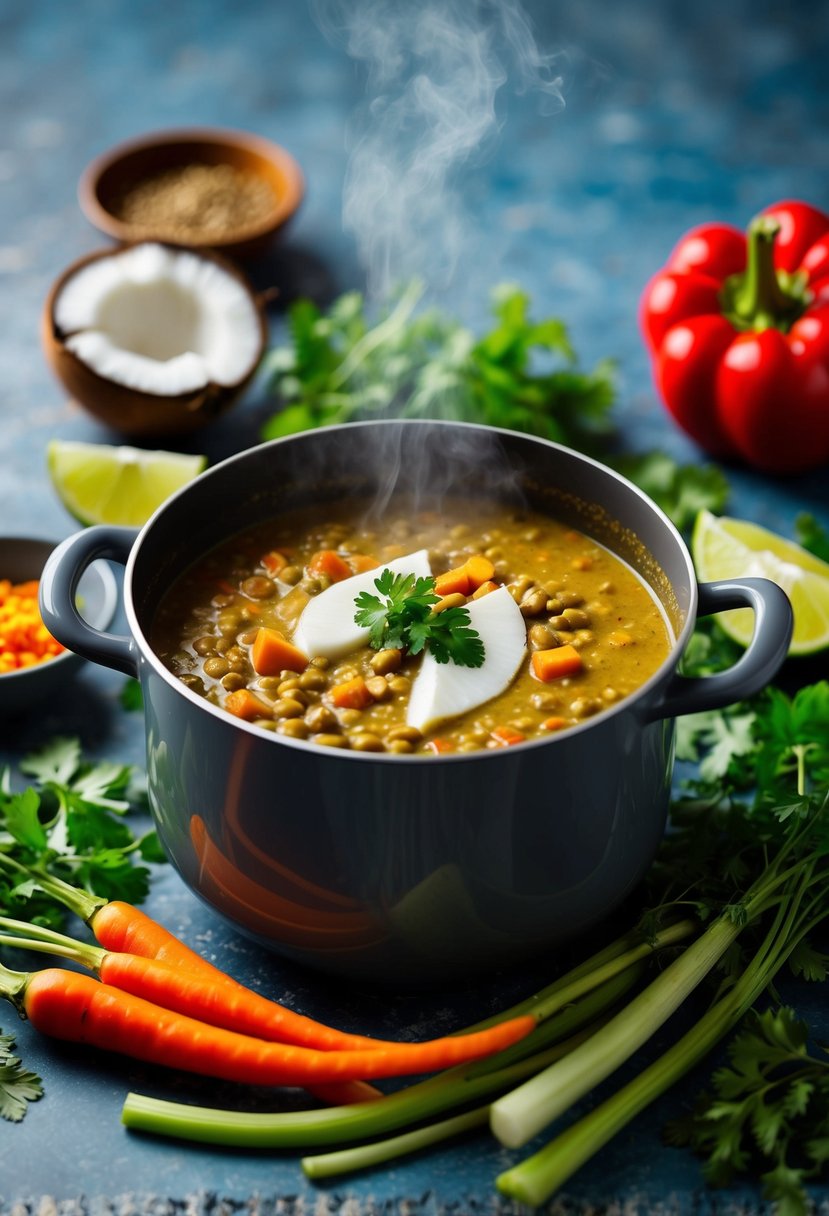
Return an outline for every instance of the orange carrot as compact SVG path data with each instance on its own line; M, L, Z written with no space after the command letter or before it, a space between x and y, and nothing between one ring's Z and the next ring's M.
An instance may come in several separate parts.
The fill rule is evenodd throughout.
M509 726L503 725L493 729L490 736L496 741L499 746L512 746L525 740L526 736L521 732Z
M327 575L333 583L340 581L351 576L353 572L347 561L334 550L320 550L313 555L308 564L308 569L314 573Z
M472 594L472 599L478 599L498 589L498 584L491 580L486 580L480 584Z
M323 1043L350 1040L353 1047L356 1037L287 1009L278 1003L261 998L213 965L140 909L123 901L106 901L54 878L38 878L46 882L52 895L66 905L91 928L98 942L109 953L136 955L165 964L198 977L215 991L224 988L230 993L252 995L265 1002L260 1011L264 1019L255 1035L265 1039L264 1028L291 1024L307 1046L322 1047ZM382 1096L382 1092L362 1080L307 1086L309 1092L321 1100L337 1105L372 1100ZM368 1045L376 1040L366 1039Z
M261 717L272 717L271 707L257 697L247 689L239 689L228 694L223 705L229 712L242 719L249 722Z
M582 658L574 646L567 644L556 648L534 651L531 661L533 672L537 678L543 682L549 682L555 679L575 674L582 670L583 666Z
M468 575L472 589L476 589L493 578L495 571L492 561L481 555L473 555L466 562L464 567Z
M465 565L438 575L435 579L435 593L441 597L451 594L458 593L468 595L471 589L471 581Z
M175 964L129 954L101 951L101 959L94 968L102 982L168 1010L189 1016L210 1025L269 1042L302 1046L316 1050L374 1050L385 1041L328 1028L239 985L217 984Z
M260 560L261 564L272 577L276 576L288 563L287 557L283 553L276 551L270 551L262 556Z
M542 723L544 729L552 731L556 731L564 728L567 724L567 719L559 716L551 716Z
M525 1037L536 1026L535 1018L525 1015L479 1031L417 1043L387 1044L372 1050L321 1051L251 1038L166 1009L73 971L53 968L33 973L0 971L0 994L10 1000L38 1031L66 1041L83 1043L155 1064L235 1082L262 1085L300 1085L395 1076L434 1071L490 1055Z
M361 709L367 707L374 699L362 676L357 677L334 686L330 691L330 699L337 708L350 708Z
M353 573L363 573L379 567L379 561L373 557L366 554L353 553L348 556L348 563Z
M453 746L447 741L439 739L433 739L428 742L428 746L435 754L439 754L453 752L454 750Z
M279 674L283 670L302 672L308 665L309 659L305 653L288 641L275 629L263 626L258 629L252 648L251 659L255 671L261 676L271 676Z

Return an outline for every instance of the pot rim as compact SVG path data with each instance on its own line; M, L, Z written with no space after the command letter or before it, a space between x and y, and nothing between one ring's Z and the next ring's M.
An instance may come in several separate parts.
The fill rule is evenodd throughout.
M134 569L141 546L153 528L179 498L188 493L195 482L184 485L162 504L138 532L126 562L123 587L124 607L128 624L141 656L166 683L186 700L231 728L239 729L256 739L332 758L360 763L467 763L519 754L530 748L547 747L563 743L635 708L675 669L694 628L698 603L698 583L690 552L678 529L656 502L631 481L601 462L574 449L539 436L481 424L439 419L402 419L388 418L330 425L320 428L320 434L390 426L461 428L495 434L550 448L569 458L593 467L612 481L620 483L649 509L672 539L685 565L688 575L689 598L684 621L667 656L652 675L633 692L583 722L542 739L527 740L508 748L488 749L466 753L438 753L428 758L413 754L395 754L337 749L264 731L240 719L236 719L183 685L158 658L138 620L132 591ZM254 453L315 435L315 431L305 431L277 438L240 451L199 474L199 481L221 474L226 467L250 458Z

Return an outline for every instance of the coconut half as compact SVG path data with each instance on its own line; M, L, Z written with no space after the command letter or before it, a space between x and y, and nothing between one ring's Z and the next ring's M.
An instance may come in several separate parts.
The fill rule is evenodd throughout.
M216 254L144 241L131 247L97 253L75 263L57 281L47 301L44 320L44 347L51 366L70 394L85 408L118 431L130 435L174 434L193 430L226 409L239 397L254 375L266 345L267 331L262 304L237 268Z

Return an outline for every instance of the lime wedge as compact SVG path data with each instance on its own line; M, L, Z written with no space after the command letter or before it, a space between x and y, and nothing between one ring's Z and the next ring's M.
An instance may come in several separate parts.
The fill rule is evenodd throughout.
M761 576L776 582L788 595L794 612L794 630L789 654L804 655L829 647L829 566L797 544L753 523L726 517L716 517L704 509L697 515L692 538L692 552L698 576L703 581L743 576ZM717 615L717 623L739 644L748 645L753 629L753 613L746 608Z
M142 526L160 505L176 491L196 477L206 466L206 457L161 451L147 451L128 446L117 446L57 440L52 440L47 448L47 466L54 488L67 510L84 525L99 524Z

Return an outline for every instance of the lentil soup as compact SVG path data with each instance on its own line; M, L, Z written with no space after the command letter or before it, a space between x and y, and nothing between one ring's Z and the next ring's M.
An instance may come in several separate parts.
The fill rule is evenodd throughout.
M673 635L659 602L636 572L601 544L581 532L537 512L465 500L445 503L441 514L389 509L382 530L369 524L359 504L288 512L277 521L255 526L210 552L180 576L159 604L150 639L161 660L192 692L267 731L327 746L361 751L427 755L483 750L546 737L576 725L631 694L657 670L672 649ZM418 728L406 721L411 689L425 659L395 645L377 649L361 643L344 655L309 654L290 644L301 616L310 601L349 578L371 588L386 564L424 550L441 599L431 610L470 605L504 587L519 611L524 649L514 672L495 693L468 710ZM346 600L351 626L355 610L350 594ZM272 655L259 643L278 640Z

